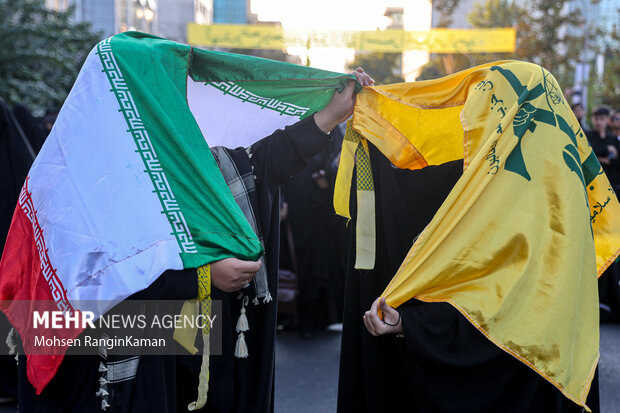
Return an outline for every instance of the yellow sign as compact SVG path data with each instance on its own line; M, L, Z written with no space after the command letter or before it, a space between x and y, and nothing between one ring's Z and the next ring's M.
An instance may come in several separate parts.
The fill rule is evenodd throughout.
M434 29L427 31L409 31L393 29L382 31L317 31L287 30L277 26L255 25L201 25L190 22L187 27L188 43L199 46L250 49L282 49L293 46L310 47L336 47L377 52L392 52L396 53L413 50L423 50L434 53L451 53L514 52L516 42L516 30L512 28L484 29Z

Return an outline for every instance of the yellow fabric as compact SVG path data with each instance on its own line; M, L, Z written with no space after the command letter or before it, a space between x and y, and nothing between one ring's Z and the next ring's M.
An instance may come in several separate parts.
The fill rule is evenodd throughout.
M197 299L191 300L187 300L184 304L181 310L181 314L182 318L188 317L195 320L200 310L206 320L211 315L211 300L210 265L206 265L197 269L198 291L198 295ZM198 349L194 346L197 333L197 328L194 324L194 327L176 327L172 337L189 352L193 355L197 353ZM208 322L204 324L203 334L210 334Z
M197 327L183 327L179 326L174 329L173 338L176 341L191 354L194 355L199 351L194 344L196 339ZM194 319L198 314L200 303L198 300L187 300L183 305L180 315L182 319Z
M361 138L360 134L353 130L351 124L351 120L348 120L346 129L342 144L338 170L335 183L335 188L339 189L334 196L334 207L337 214L350 219L350 192L353 174L353 170L355 165L355 154Z
M356 259L354 267L358 269L374 269L376 245L374 184L367 142L360 134L353 129L349 119L343 141L339 167L336 179L336 187L343 188L334 199L334 208L338 214L350 219L349 197L354 165L356 170L357 214L358 218L356 224Z
M199 377L198 396L196 401L189 404L187 409L190 411L201 409L206 403L208 390L209 372L210 342L210 325L209 318L211 314L212 299L211 298L211 271L210 264L197 268L198 295L197 299L191 300L187 300L184 304L181 311L181 316L188 316L197 321L198 311L203 317L202 322L203 355ZM196 324L192 327L176 327L172 337L181 345L194 356L198 351L194 344L196 338L197 330Z
M496 62L432 81L367 88L357 96L353 125L357 131L380 149L397 167L414 169L464 157L464 173L430 223L415 242L398 271L382 295L395 308L413 297L426 302L449 302L494 343L532 368L561 390L566 397L584 406L598 358L599 341L597 277L620 253L620 206L612 189L553 76L539 66L521 62ZM335 198L342 197L346 186L336 187ZM351 160L341 160L341 165L347 165Z

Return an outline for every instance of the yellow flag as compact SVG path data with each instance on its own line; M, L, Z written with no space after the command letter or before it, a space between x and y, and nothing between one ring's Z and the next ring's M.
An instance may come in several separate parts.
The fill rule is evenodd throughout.
M464 173L430 223L414 243L398 271L382 295L395 308L413 297L428 302L449 302L491 341L536 371L554 385L568 398L584 406L598 359L599 337L597 278L620 253L620 207L615 194L552 75L541 67L523 62L505 61L480 66L438 80L367 88L358 96L353 119L354 130L375 145L397 167L415 169L464 158ZM344 201L346 188L341 181L335 192L336 211L347 216L349 203ZM342 174L355 163L351 160L341 159Z

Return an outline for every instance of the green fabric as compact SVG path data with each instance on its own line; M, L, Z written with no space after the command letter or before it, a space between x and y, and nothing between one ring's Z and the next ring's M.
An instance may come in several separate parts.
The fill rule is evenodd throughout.
M157 154L173 192L183 213L197 249L196 253L181 252L181 257L185 268L195 268L232 255L240 259L257 260L263 252L261 244L232 197L228 188L194 118L188 108L186 100L186 79L190 47L141 33L124 33L111 38L112 50Z
M289 63L236 54L210 51L193 48L191 53L190 76L195 81L209 82L230 81L259 96L283 100L309 109L301 118L305 118L322 109L330 100L334 92L343 90L349 79L355 80L354 76L310 68ZM356 92L361 91L362 86L356 83Z
M195 268L231 255L246 260L257 260L263 252L261 244L234 200L224 180L205 140L188 106L186 94L188 73L194 80L209 82L231 82L262 98L277 99L285 105L297 105L304 108L296 116L304 118L323 108L329 102L335 90L342 90L352 76L248 56L201 50L143 33L127 32L113 37L110 42L115 60L133 99L119 99L120 106L134 105L148 133L149 140L160 162L168 183L193 239L192 248L187 248L186 232L173 230L181 248L181 258L185 268ZM168 195L156 191L172 228L178 228L178 219L170 210ZM130 127L139 152L143 141ZM135 113L127 109L125 115L128 125L135 121L127 113ZM115 84L114 74L107 73L111 83ZM151 176L155 189L158 185L156 177ZM102 59L104 68L111 64ZM150 161L142 155L146 166Z

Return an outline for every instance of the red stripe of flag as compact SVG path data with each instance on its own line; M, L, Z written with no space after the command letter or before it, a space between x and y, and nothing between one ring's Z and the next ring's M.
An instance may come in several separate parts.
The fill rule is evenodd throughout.
M27 377L39 395L54 376L62 361L68 347L46 348L44 356L41 349L34 348L34 335L50 338L76 338L83 329L53 329L33 328L33 311L59 310L73 312L74 310L67 298L67 293L49 257L43 232L29 191L27 178L22 190L15 210L0 264L0 308L20 335L27 358Z

